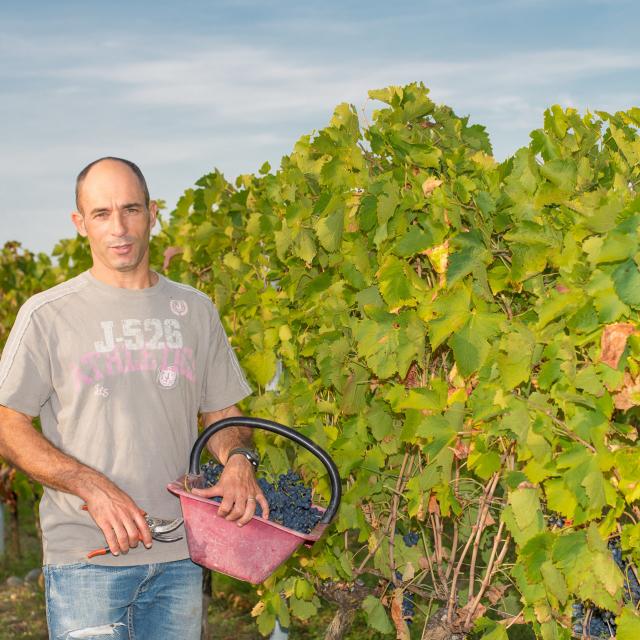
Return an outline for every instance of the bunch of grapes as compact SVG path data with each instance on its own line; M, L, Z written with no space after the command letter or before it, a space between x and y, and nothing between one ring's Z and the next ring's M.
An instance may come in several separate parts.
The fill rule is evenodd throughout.
M578 636L584 635L589 638L603 640L616 637L615 613L594 606L587 608L584 603L578 602L573 605L573 622L572 629L574 634ZM624 586L624 598L626 602L630 602L637 607L640 600L640 585L631 564L623 560L619 539L615 538L607 542L613 558L625 577Z
M403 535L403 541L407 547L411 547L416 546L420 538L419 533L414 531L410 531Z
M415 608L414 595L406 590L403 594L402 607L402 616L408 625L412 623L415 612ZM402 575L400 571L396 570L395 575L398 580L402 580Z
M215 485L218 481L223 469L223 466L212 461L210 461L201 466L201 474L205 481L205 486L207 487ZM221 501L219 499L215 501Z
M555 527L562 528L565 523L565 518L557 514L555 515L550 515L548 518L548 524L551 528Z
M403 596L402 607L402 615L405 620L409 625L411 623L415 614L415 610L414 595L411 593L405 592Z
M573 622L572 629L575 636L585 636L592 639L605 640L615 637L616 631L615 616L612 612L595 607L592 607L587 610L583 603L575 603L572 608L573 610Z
M289 471L285 474L281 474L273 484L262 477L258 478L258 484L269 505L269 520L304 534L311 532L322 516L322 512L311 505L311 489L305 486L298 474L293 471ZM206 486L214 486L218 481L224 467L211 461L201 467L201 473L204 478ZM255 513L258 517L262 515L262 508L258 503ZM212 499L217 502L222 501L219 496Z

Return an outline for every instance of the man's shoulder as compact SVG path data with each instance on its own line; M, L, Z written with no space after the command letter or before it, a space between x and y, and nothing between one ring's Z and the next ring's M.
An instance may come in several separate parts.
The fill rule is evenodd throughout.
M42 309L59 304L67 304L69 300L69 296L76 294L87 286L87 281L83 273L68 280L43 291L33 295L21 306L21 315L31 315Z
M166 282L167 290L172 299L178 300L183 299L187 300L192 304L211 310L215 306L211 299L207 294L192 286L187 284L175 281L163 276Z

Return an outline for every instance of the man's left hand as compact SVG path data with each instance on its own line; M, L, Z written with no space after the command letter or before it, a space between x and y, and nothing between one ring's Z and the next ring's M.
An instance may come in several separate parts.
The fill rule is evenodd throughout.
M256 480L251 463L243 455L234 455L228 459L218 482L215 486L204 489L193 489L193 494L209 498L218 496L223 497L217 513L230 521L237 521L238 526L242 526L251 520L255 513L257 503L262 507L262 517L268 520L269 512L269 505Z

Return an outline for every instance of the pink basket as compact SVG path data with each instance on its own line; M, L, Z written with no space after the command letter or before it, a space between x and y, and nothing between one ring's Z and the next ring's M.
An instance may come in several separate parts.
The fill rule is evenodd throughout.
M185 479L192 487L203 486L202 476L187 476L168 485L169 490L180 498L190 556L193 561L205 567L254 584L259 584L269 576L303 544L310 546L321 536L327 524L318 524L308 535L298 532L257 516L242 527L217 515L219 504L209 499L194 495L185 489Z
M180 498L190 556L194 562L208 568L254 584L260 584L294 553L303 544L311 546L319 539L335 514L340 503L341 489L337 469L329 456L313 442L297 432L274 422L253 418L228 418L209 426L202 432L191 453L190 473L168 485L168 489ZM205 482L199 472L200 455L208 439L219 430L231 426L248 426L261 428L289 437L318 456L328 469L332 490L331 500L320 521L310 533L304 534L257 516L242 527L217 515L219 504L211 500L191 493L190 488L202 488Z

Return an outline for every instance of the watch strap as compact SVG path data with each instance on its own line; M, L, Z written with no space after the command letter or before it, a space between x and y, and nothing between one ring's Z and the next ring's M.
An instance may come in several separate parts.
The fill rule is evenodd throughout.
M232 449L228 452L227 461L233 455L239 454L244 455L247 459L252 465L255 471L257 471L260 462L260 458L256 451L248 448L242 447L237 447Z

